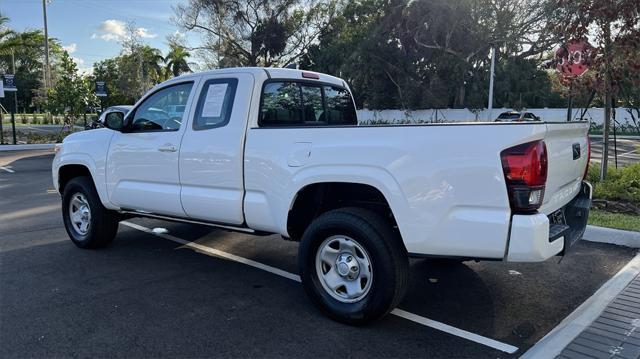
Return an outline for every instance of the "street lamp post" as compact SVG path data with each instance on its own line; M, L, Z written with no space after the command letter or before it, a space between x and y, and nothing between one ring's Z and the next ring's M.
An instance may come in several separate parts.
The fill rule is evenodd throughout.
M44 81L45 97L46 95L46 91L51 83L50 72L49 51L48 36L47 13L46 7L48 0L42 0L43 13L44 21L44 38L45 60L45 68Z
M491 56L490 79L489 87L488 106L488 112L487 119L489 122L492 120L493 98L494 77L495 65L495 44L491 43Z

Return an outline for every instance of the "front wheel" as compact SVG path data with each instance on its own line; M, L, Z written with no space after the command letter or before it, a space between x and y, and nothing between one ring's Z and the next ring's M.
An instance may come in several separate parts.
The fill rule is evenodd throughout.
M62 213L66 231L75 245L81 248L96 248L105 246L111 242L116 235L119 221L116 214L104 208L100 200L91 178L82 176L74 178L65 186L62 198Z
M333 319L344 323L357 325L369 323L385 315L398 305L404 294L408 280L408 257L400 237L387 220L372 211L359 208L342 208L325 213L312 222L303 235L299 250L299 265L303 287L316 306Z

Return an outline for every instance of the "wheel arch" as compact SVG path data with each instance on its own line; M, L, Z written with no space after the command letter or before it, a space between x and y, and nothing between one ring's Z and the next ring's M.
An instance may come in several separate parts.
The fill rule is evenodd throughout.
M320 181L306 184L297 190L292 198L287 215L286 228L290 238L297 241L301 238L304 231L313 220L322 214L334 209L346 207L358 207L372 210L389 220L390 224L394 229L398 227L392 206L386 195L377 187L369 183L350 181Z
M83 161L81 158L74 161L65 161L59 165L56 172L57 176L57 187L58 191L62 196L65 187L71 179L81 176L86 176L90 178L94 186L103 205L108 208L113 209L113 206L109 205L104 187L99 185L98 177L96 175L96 171L90 163L86 161Z

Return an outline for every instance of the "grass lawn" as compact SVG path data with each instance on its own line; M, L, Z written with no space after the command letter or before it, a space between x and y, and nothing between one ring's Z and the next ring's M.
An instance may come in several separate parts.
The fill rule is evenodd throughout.
M588 221L590 225L620 229L640 232L640 216L629 215L629 214L612 213L594 209L591 209Z

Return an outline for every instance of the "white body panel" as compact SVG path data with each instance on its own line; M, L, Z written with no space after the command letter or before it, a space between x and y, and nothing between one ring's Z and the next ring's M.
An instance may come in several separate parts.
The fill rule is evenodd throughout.
M484 258L500 258L504 256L510 213L505 183L499 156L500 151L515 144L543 138L546 126L437 126L396 127L307 128L285 129L253 128L248 130L245 160L246 191L245 210L247 224L253 228L286 234L288 211L297 192L309 184L324 182L340 182L368 184L380 190L390 205L408 251L412 253L463 256L473 255ZM304 166L292 166L286 161L297 149L300 142L311 143L310 155Z
M382 193L389 204L407 250L415 254L534 261L543 260L563 250L556 242L548 243L549 224L546 216L569 202L579 190L586 161L587 123L553 124L537 123L469 123L426 125L420 126L259 128L257 123L263 82L269 79L301 79L300 71L284 69L228 69L174 79L158 87L192 78L195 83L180 130L174 132L142 133L120 133L104 129L68 136L53 164L54 183L58 186L58 169L65 164L81 164L89 169L104 205L111 209L126 209L238 226L287 236L287 219L297 194L307 185L326 182L358 183L372 186ZM549 172L543 205L536 215L512 215L499 153L509 147L535 140L545 140L548 152ZM196 131L192 127L196 101L206 79L231 77L239 79L230 122L222 127ZM320 81L346 87L343 80L320 73ZM177 152L158 152L158 147L167 144L177 146ZM575 161L571 149L577 142L583 155Z
M547 147L548 161L548 173L543 204L540 210L542 213L549 214L567 204L579 192L587 162L587 154L588 144L587 129L584 123L555 123L546 125L548 129L545 135L545 142ZM572 146L577 143L580 148L581 154L579 159L573 161L573 155Z
M121 208L138 210L174 216L185 217L185 212L181 204L180 195L181 189L179 171L179 161L181 141L186 128L190 105L193 100L198 81L194 82L180 127L174 131L124 133L118 132L114 133L108 150L106 170L107 191L111 203ZM163 86L178 82L172 81Z
M239 80L235 96L233 109L229 123L225 126L202 130L194 130L191 121L187 127L187 133L183 140L180 153L180 180L182 188L181 198L183 207L187 216L197 219L229 224L240 225L244 222L243 205L244 188L243 183L243 150L248 114L254 86L253 74L236 73L222 75L204 76L200 83L201 88L209 79L225 79L234 78ZM190 119L194 116L192 112Z

